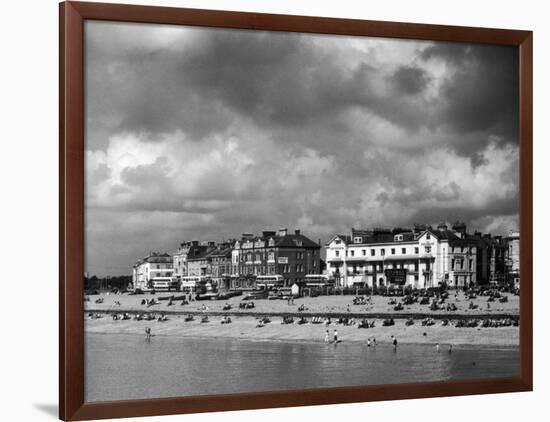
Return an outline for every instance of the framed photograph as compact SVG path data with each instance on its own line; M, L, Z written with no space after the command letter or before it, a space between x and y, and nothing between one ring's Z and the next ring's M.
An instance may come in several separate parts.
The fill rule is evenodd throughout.
M60 419L77 420L525 391L532 390L532 33L528 31L461 27L112 4L64 2L60 10Z

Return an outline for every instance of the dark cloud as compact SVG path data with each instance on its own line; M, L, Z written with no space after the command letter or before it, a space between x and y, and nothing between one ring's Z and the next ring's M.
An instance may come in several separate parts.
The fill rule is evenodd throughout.
M408 95L415 95L423 92L432 78L428 74L424 69L413 66L401 66L393 73L389 79L394 85L398 93L402 93Z
M465 154L472 155L486 146L488 135L498 137L504 142L517 144L519 131L519 72L518 49L514 47L507 47L480 45L449 44L441 43L426 48L421 54L424 59L441 60L450 64L456 69L453 75L445 79L440 89L444 104L437 116L439 124L458 134L475 133L480 134L476 142L468 143L456 142L455 149Z
M427 222L431 224L435 224L439 221L443 220L448 221L453 221L460 220L469 223L475 222L483 218L492 217L504 217L517 216L519 205L519 199L517 195L496 200L487 206L479 208L455 206L450 207L444 205L421 208L416 211L413 216L403 221L404 224L411 224L417 222ZM508 231L516 227L508 227L507 230ZM469 227L471 228L482 229L481 227Z

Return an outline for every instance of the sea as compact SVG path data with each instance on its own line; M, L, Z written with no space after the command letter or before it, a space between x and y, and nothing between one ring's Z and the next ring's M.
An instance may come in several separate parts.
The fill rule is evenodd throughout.
M396 351L391 344L379 344L375 347L355 342L335 344L274 341L248 341L219 338L181 338L170 336L155 336L149 342L142 336L119 334L97 334L87 333L85 339L85 398L86 402L268 391L314 388L486 378L512 377L520 375L519 347L454 346L450 354L447 346L442 346L439 352L431 345L419 344L400 344Z

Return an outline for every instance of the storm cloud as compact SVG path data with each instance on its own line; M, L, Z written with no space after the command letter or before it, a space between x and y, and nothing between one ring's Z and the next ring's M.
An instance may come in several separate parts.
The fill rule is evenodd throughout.
M511 47L272 32L97 22L86 22L86 267L91 274L128 273L133 262L151 250L173 251L182 240L204 239L217 240L276 227L301 228L310 238L326 240L334 233L347 231L352 227L407 225L417 222L428 223L460 218L476 229L504 232L518 227L518 51Z

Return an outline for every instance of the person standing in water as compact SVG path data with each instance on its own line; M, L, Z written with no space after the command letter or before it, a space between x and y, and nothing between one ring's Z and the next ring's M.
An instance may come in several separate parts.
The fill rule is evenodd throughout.
M371 345L371 341L369 337L367 340L367 347L370 347Z
M395 338L392 334L392 341L395 352L397 349L397 343L398 345L397 341L396 336Z
M146 336L146 340L149 341L150 341L151 335L151 329L150 327L146 327L145 330Z
M336 329L335 328L334 333L333 340L334 338L334 343L337 343L338 341L338 334Z
M439 343L436 343L435 348L437 352L440 352L440 347Z
M327 328L325 335L325 343L329 343L330 342L330 338L329 331Z

